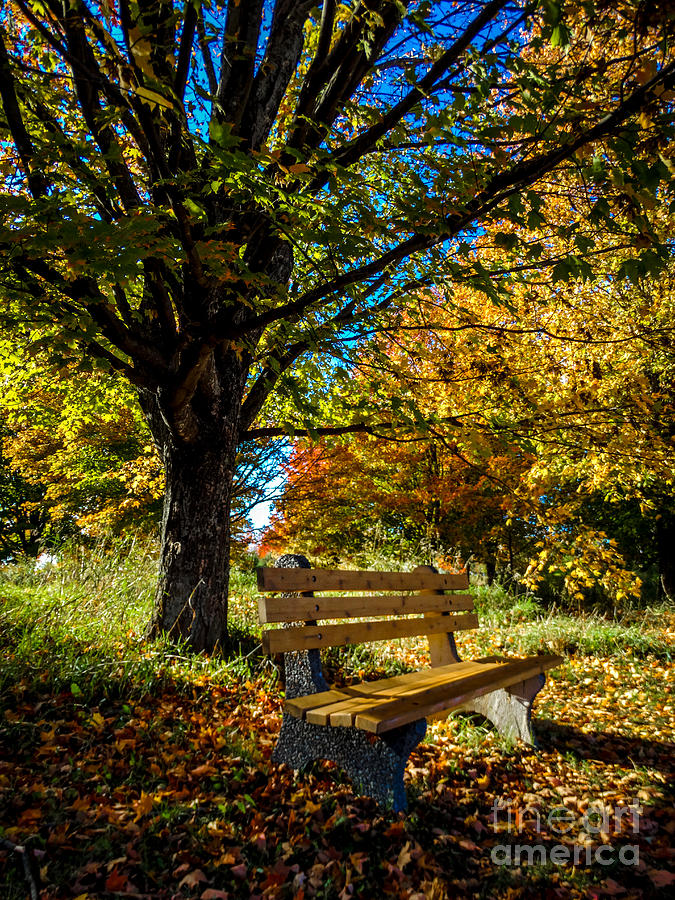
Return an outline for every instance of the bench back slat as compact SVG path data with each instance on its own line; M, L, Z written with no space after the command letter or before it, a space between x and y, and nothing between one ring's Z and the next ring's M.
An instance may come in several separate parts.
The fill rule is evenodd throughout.
M451 595L419 593L417 594L400 595L292 597L260 597L259 602L259 620L261 624L279 622L310 621L325 619L363 618L371 616L404 615L416 613L439 613L455 611L473 611L473 597L469 594L459 594Z
M317 649L333 646L343 646L373 641L424 635L475 628L478 624L478 618L474 613L455 616L450 615L425 618L386 620L319 626L309 626L293 628L283 628L264 631L262 636L264 652L271 655L291 651Z
M258 589L262 592L358 591L400 591L467 590L469 586L467 574L414 573L359 571L348 571L320 569L259 567L257 571Z

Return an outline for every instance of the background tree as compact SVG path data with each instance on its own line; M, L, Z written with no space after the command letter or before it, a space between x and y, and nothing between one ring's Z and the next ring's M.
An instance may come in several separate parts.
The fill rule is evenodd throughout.
M6 321L35 325L57 359L80 357L123 374L133 385L166 469L162 554L153 628L186 638L195 649L213 649L225 635L231 499L239 441L283 432L266 401L282 384L302 402L291 427L318 427L315 411L300 396L292 370L299 360L317 352L344 354L364 330L395 326L416 288L455 279L497 289L467 250L492 220L528 221L541 213L537 181L561 169L585 179L587 147L613 155L621 172L637 157L650 159L648 196L635 194L629 207L599 206L596 219L623 221L629 244L644 239L651 200L670 171L661 158L672 134L671 96L675 75L668 10L626 0L583 4L564 20L558 4L505 0L440 2L279 0L215 5L167 0L7 1L0 15L0 71L5 189L0 200L1 271ZM640 265L654 270L667 251L652 241ZM344 427L368 430L377 425L364 399L359 417ZM598 197L610 178L600 165L594 183Z
M5 451L8 461L17 475L41 490L41 505L49 522L71 522L71 530L90 536L121 533L130 527L147 535L157 531L163 494L163 475L160 461L130 385L116 376L101 372L85 374L70 366L56 372L35 356L28 363L12 369L0 406L11 433L6 436Z
M73 364L56 371L34 347L31 359L24 348L22 365L16 359L16 344L12 344L13 357L6 344L0 350L4 365L5 392L0 402L0 414L6 426L3 438L5 484L14 510L16 498L21 498L23 514L35 521L30 540L16 550L36 555L47 543L58 543L58 535L85 538L120 535L130 529L145 536L157 536L165 484L161 462L131 386L116 373L94 372L84 374ZM237 552L246 550L252 537L251 510L259 503L268 500L266 487L278 469L282 442L271 439L241 446L237 458L231 513L232 540Z
M629 571L652 577L651 569L657 566L666 595L672 548L670 511L673 503L672 454L673 426L673 280L670 272L632 284L617 275L616 266L609 260L601 283L553 274L558 263L538 272L535 280L512 289L501 307L486 301L484 294L468 289L453 292L454 309L433 292L417 297L424 324L402 324L396 336L375 342L353 377L369 377L372 395L394 394L405 405L411 434L426 426L426 436L464 461L466 481L475 480L474 469L499 486L498 495L511 523L520 522L539 545L533 554L534 539L514 548L520 570L532 585L553 573L579 601L605 598L620 601L629 594L639 594L640 583ZM419 461L409 454L398 477L404 484L421 475ZM433 489L449 511L458 487L445 475L445 485ZM488 239L481 258L486 266L494 264L496 251ZM282 510L288 519L295 491L292 478ZM385 438L369 452L387 456ZM518 458L517 478L507 474ZM379 390L372 389L375 372L380 376ZM329 464L324 473L329 483L333 473ZM385 515L384 503L372 516ZM499 560L505 566L504 539ZM366 480L371 470L361 463ZM414 508L413 493L407 507Z
M538 538L538 529L527 505L519 502L515 492L524 470L532 462L513 445L479 464L472 464L453 444L423 432L405 441L359 435L348 438L323 439L320 443L297 442L285 468L286 482L260 546L260 552L302 552L329 565L348 562L367 566L374 553L401 557L401 561L421 556L461 568L470 561L474 569L481 567L491 583L498 565L513 572L514 564Z
M12 468L5 454L5 442L12 432L0 417L0 563L13 560L22 555L37 555L47 542L49 531L49 516L44 501L44 487L29 483Z

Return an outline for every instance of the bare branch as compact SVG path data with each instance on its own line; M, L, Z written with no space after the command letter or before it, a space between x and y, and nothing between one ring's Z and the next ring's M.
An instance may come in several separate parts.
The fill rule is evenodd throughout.
M258 149L269 133L288 85L300 59L304 40L304 23L314 4L314 0L276 0L271 29L264 58L255 77L243 115L240 132L250 149Z
M397 427L391 423L379 423L372 425L364 423L356 423L351 425L330 427L319 427L310 430L296 427L290 424L282 427L264 427L251 429L241 434L241 441L261 438L290 437L337 436L346 434L363 433L379 436L378 432L382 430L389 430Z
M184 20L176 69L176 76L174 84L175 93L181 100L183 99L188 78L198 16L197 9L193 3L186 3L185 8Z
M91 340L85 344L85 353L107 361L113 370L126 376L131 383L138 386L151 387L152 383L149 379L126 361L117 356L97 341Z
M360 3L338 39L336 45L325 60L310 68L302 88L289 141L290 147L318 146L338 114L356 90L366 74L372 69L378 56L399 24L408 0L400 3L389 0L378 0L368 4ZM371 16L378 16L378 24L373 28ZM366 28L370 30L366 41Z
M24 845L18 845L6 839L0 839L0 849L15 853L21 858L24 875L28 888L31 900L39 900L39 873L37 873L34 858L29 848Z
M203 13L203 8L200 2L198 13L197 29L199 46L208 80L209 84L209 90L213 96L217 93L218 83L207 39Z
M474 39L498 14L510 0L492 0L467 27L465 31L431 67L424 77L419 82L400 102L393 107L376 123L359 136L349 145L336 154L335 161L341 165L348 166L357 161L403 118L413 107L430 93L439 80L460 58ZM513 23L497 40L502 40L518 23Z
M218 116L224 121L233 123L237 130L244 113L254 81L255 58L262 17L263 0L250 0L246 3L229 3L222 46L220 83L217 90Z

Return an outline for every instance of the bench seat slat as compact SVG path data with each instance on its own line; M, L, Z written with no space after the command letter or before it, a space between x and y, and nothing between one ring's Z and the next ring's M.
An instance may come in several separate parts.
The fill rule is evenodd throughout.
M444 574L428 572L412 573L291 568L280 568L260 567L256 570L259 590L265 592L352 591L380 591L397 590L404 591L427 590L467 590L469 586L467 573L457 574Z
M377 690L361 692L357 691L343 700L330 702L324 706L306 710L306 720L315 724L351 726L359 712L368 713L374 706L405 698L444 684L463 678L480 670L480 666L472 662L454 664L459 668L453 673L437 674L432 670L425 670L424 675L433 677L410 678L386 690ZM411 675L419 675L423 673L411 673Z
M259 601L259 620L261 624L326 619L359 618L371 616L402 615L415 613L442 612L473 610L473 597L469 594L457 594L451 595L418 593L403 595L288 597L261 597Z
M526 680L564 661L557 655L532 657L520 660L506 661L497 667L489 664L486 669L454 683L449 690L445 684L400 700L395 700L368 711L358 712L354 721L356 727L377 734L381 734L422 718L449 713L476 697Z
M463 630L478 627L478 618L474 613L426 618L388 620L290 628L283 628L264 631L262 637L264 651L269 655L291 651L315 649L333 646L345 646L351 644Z
M384 694L404 685L424 682L455 673L462 674L466 671L466 667L499 661L498 657L491 656L472 661L454 663L441 667L424 669L374 681L360 682L339 688L334 687L326 691L300 696L286 700L284 708L288 712L297 717L303 717L306 710L347 699L354 696L367 696L380 693Z
M377 734L381 734L421 718L449 713L475 697L502 687L518 683L559 664L563 660L557 655L544 655L517 660L488 657L482 660L462 662L412 673L376 682L367 682L289 700L285 704L286 712L315 724L352 726Z
M481 663L476 660L451 664L447 666L413 672L381 681L365 682L288 701L285 707L291 714L301 716L316 724L332 724L353 725L354 715L347 716L352 710L359 711L424 690L462 678L481 670ZM360 701L366 701L365 707Z

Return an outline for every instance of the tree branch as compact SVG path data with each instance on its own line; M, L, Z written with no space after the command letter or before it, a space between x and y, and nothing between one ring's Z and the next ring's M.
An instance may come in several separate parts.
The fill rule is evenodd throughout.
M39 874L35 871L36 867L30 849L23 845L18 845L6 839L0 839L0 849L15 853L21 858L24 875L28 887L31 900L39 900Z
M320 30L316 53L307 75L308 79L311 77L313 67L320 66L322 62L329 54L336 10L336 0L323 0L322 7Z
M28 102L34 105L34 113L58 142L61 153L61 158L71 170L76 178L80 178L90 189L94 205L102 219L109 223L119 218L122 214L121 208L110 201L103 183L89 166L81 157L78 151L61 127L60 123L51 115L45 104L34 98L29 98Z
M663 86L667 89L675 88L675 61L664 67L646 83L638 88L613 111L563 146L515 164L511 169L492 177L485 187L460 211L438 221L437 233L415 234L391 248L376 259L348 272L343 273L325 284L311 289L295 301L250 318L232 330L229 337L237 338L282 319L298 317L313 306L352 285L377 277L380 285L391 268L413 254L429 249L455 237L469 225L485 216L518 191L532 184L571 157L581 148L601 138L614 133L627 119L642 110L656 87Z
M15 82L4 40L4 29L0 28L0 94L7 123L26 177L31 194L37 199L45 195L48 186L48 182L43 173L34 164L35 150L31 139L25 125L17 97Z
M336 315L320 325L313 331L312 335L294 342L284 353L270 354L265 361L265 368L255 381L242 405L241 416L241 428L249 428L262 408L267 398L281 377L303 353L315 346L322 339L323 335L331 333L337 327L356 322L361 316L353 314L357 304L356 298ZM368 310L369 318L383 309L391 302L389 298ZM273 358L274 365L269 364Z
M340 165L349 166L356 162L366 153L408 113L412 108L429 94L438 81L468 48L473 40L497 15L510 0L492 0L467 27L465 31L431 67L426 74L412 90L397 104L388 111L380 120L360 135L349 145L336 153L333 160ZM523 14L519 19L500 35L497 41L491 42L484 48L485 52L502 39L527 15ZM317 189L313 183L312 188Z
M277 0L274 8L272 24L264 58L255 77L241 122L240 133L250 149L258 149L271 130L281 102L300 59L304 40L304 23L314 5L314 0Z
M69 282L55 269L43 260L37 260L21 255L11 259L12 266L18 270L22 267L58 290L77 304L96 322L105 338L114 346L137 363L148 368L151 373L158 377L166 374L167 362L155 346L144 341L141 336L131 331L115 313L93 278L81 276Z
M229 3L221 51L221 64L220 83L217 90L218 114L222 121L233 123L235 131L239 128L254 81L254 71L256 52L262 19L263 0L250 0L246 3Z
M154 387L153 382L127 362L123 360L106 348L98 341L91 340L85 343L85 352L108 362L113 370L122 374L134 385L146 387Z
M379 423L372 425L364 423L356 423L351 425L330 427L320 427L311 430L302 428L299 429L290 424L284 427L264 427L248 430L241 435L241 440L252 440L260 438L289 437L336 436L347 434L364 433L378 436L378 430L389 430L396 427L391 423Z
M194 41L198 18L198 13L194 3L186 3L185 8L184 20L176 69L176 75L174 85L174 90L176 94L182 101L184 97L190 66Z
M107 117L100 101L99 88L102 78L99 67L83 26L83 18L70 6L63 21L70 53L81 64L72 70L79 104L86 123L103 157L126 211L135 210L142 204L130 171L126 164L114 130L107 121ZM93 78L83 72L94 74Z
M378 0L370 4L360 3L327 59L309 71L302 88L288 142L289 146L299 149L307 146L316 147L323 139L329 128L346 102L353 94L400 23L402 11L407 7L409 1ZM370 13L379 17L380 22L366 38L366 29L371 27Z
M215 96L218 87L218 83L208 43L204 21L202 4L200 2L198 13L197 27L198 41L208 81L211 94Z

